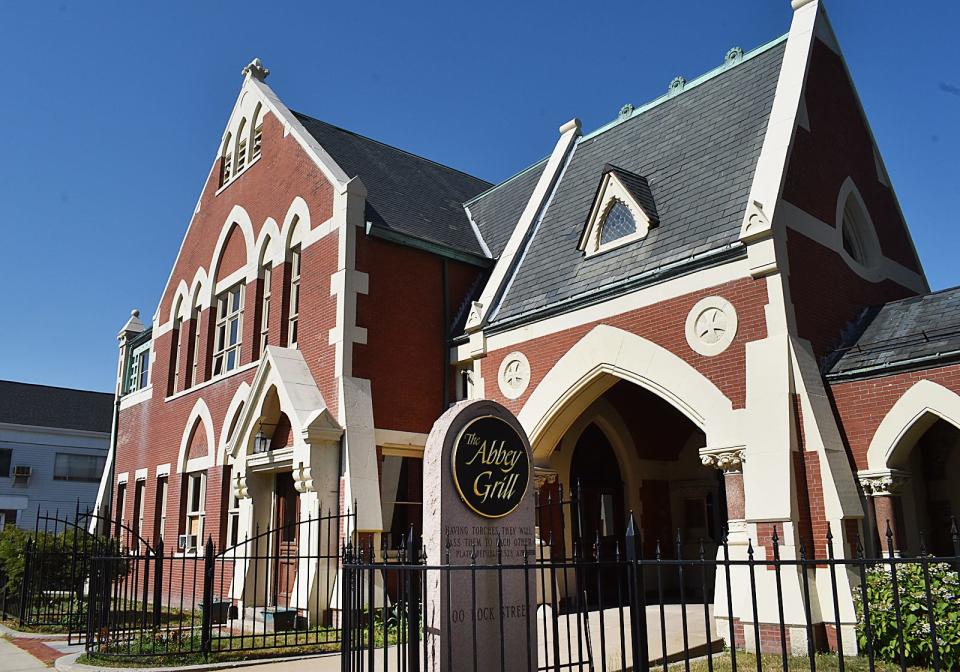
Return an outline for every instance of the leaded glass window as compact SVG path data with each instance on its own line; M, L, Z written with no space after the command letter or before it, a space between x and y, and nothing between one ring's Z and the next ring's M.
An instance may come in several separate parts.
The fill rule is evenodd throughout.
M622 201L616 200L610 208L603 222L600 233L600 247L624 237L635 234L637 230L637 225L634 217L631 211Z

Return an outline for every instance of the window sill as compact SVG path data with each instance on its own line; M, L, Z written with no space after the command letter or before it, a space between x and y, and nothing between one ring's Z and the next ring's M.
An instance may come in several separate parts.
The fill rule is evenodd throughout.
M230 177L230 179L217 189L214 195L218 196L233 184L261 159L263 155L261 150L261 154L250 161L241 170Z
M219 375L208 380L164 398L164 402L169 402L196 392L208 386L212 385L249 370L257 367L262 359L259 358L230 371Z

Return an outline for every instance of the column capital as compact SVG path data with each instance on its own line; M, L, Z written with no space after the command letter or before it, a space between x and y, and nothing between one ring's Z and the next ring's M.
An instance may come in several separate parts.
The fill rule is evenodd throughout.
M553 484L558 481L559 475L557 471L539 467L534 467L534 483L537 490L541 489L546 484Z
M893 496L901 494L902 488L909 480L911 476L909 472L897 469L883 469L879 470L866 470L858 472L857 477L865 494L872 497L883 496Z
M746 460L746 450L745 446L731 446L729 447L713 448L707 447L701 448L699 451L701 462L704 466L716 468L726 472L742 472L743 464Z

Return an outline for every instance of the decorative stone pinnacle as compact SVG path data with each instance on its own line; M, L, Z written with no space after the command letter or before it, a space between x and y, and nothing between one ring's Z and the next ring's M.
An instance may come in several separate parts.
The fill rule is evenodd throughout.
M619 112L619 117L624 118L628 117L632 114L635 109L634 105L630 103L625 103L621 108Z
M270 73L269 69L263 66L262 61L258 58L254 58L249 64L242 69L242 75L245 77L249 76L262 82Z
M868 496L891 496L900 494L904 485L910 480L910 472L894 469L886 470L864 471L858 473L858 479L864 492Z
M672 79L668 87L668 92L673 93L677 93L683 90L686 83L686 79L682 76L678 75L678 76Z
M706 448L700 449L700 455L701 463L705 466L719 469L725 472L737 472L742 471L743 464L746 460L746 452L744 447L723 448L717 449Z

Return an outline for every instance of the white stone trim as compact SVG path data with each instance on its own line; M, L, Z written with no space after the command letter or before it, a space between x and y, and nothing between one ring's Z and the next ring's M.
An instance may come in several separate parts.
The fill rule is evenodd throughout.
M216 462L219 466L227 463L229 431L230 427L234 420L242 410L250 391L250 385L246 382L242 382L237 388L224 416L221 426L221 434L217 449ZM236 423L239 427L239 418Z
M242 270L242 277L246 278L251 259L255 258L255 237L251 220L245 209L239 205L234 205L221 228L209 265L207 273L210 280L205 298L205 306L212 306L216 296L220 290L216 279L219 271L219 267L229 235L236 224L243 235L246 253L244 262L239 271L233 273L226 279L233 279L230 287L238 281Z
M140 468L135 471L135 480L138 481L147 480L149 473L149 468Z
M740 433L731 401L707 378L685 361L665 348L639 336L607 325L596 326L564 354L544 377L529 396L518 416L529 436L535 453L553 448L576 417L618 379L628 380L658 395L673 405L705 432L708 445L715 447L741 445Z
M940 418L960 429L960 395L939 384L929 380L921 380L906 391L884 417L873 436L867 451L867 466L869 471L887 470L905 465L916 440Z
M425 446L428 435L424 433L375 428L375 437L376 445L386 449L388 448L411 449L418 450L421 454ZM383 454L390 454L385 450Z
M923 276L915 272L879 253L874 268L868 269L851 261L842 248L842 232L837 228L819 219L787 201L782 201L780 207L780 216L778 221L783 221L786 227L800 233L823 246L836 252L857 275L871 282L879 282L883 280L889 280L919 293L925 293L929 290Z
M475 303L479 305L475 314L471 313L466 325L467 331L473 331L481 327L486 320L502 292L528 239L536 219L551 192L580 133L580 122L576 118L559 127L560 137L552 152L508 241L478 299Z
M199 398L193 406L183 429L177 461L177 473L187 473L202 470L214 466L215 462L215 456L216 436L212 419L208 406L203 398ZM188 459L189 444L192 431L198 421L203 425L207 439L207 455L205 456Z
M129 479L129 472L122 472L117 475L117 485L124 484L128 483Z
M765 220L759 228L757 222L751 222L749 208L741 227L741 239L758 236L764 231L770 231L778 204L795 130L818 14L819 3L813 0L794 12L779 74L777 86L763 143L756 167L747 203L759 205L765 215Z
M736 310L730 302L720 296L710 296L698 301L689 312L685 322L685 337L690 348L702 356L715 356L726 350L732 343L736 336L738 328L738 319ZM713 316L722 318L722 325L721 334L716 341L709 341L700 333L703 328L699 321L708 313Z
M513 351L503 358L499 367L497 380L500 391L507 399L516 399L523 395L529 385L531 374L530 364L526 356L521 351Z
M511 330L486 336L486 347L490 352L516 346L531 340L656 304L704 289L740 279L751 278L747 260L740 260L708 268L636 290L596 304L543 319ZM454 363L467 361L472 357L470 344L462 344L452 354Z
M134 392L124 395L120 400L120 410L125 410L139 404L147 401L152 398L152 384ZM155 358L152 351L150 365L152 374L152 365Z
M156 478L169 477L171 467L170 463L164 463L156 467Z

